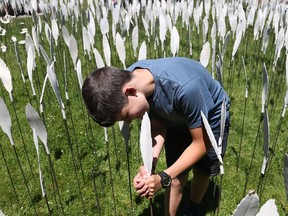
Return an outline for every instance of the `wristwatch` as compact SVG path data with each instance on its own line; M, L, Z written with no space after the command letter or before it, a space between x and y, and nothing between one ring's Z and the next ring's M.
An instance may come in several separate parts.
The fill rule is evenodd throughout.
M161 180L161 182L162 188L166 188L170 186L172 181L171 177L165 172L163 171L158 174L160 176Z

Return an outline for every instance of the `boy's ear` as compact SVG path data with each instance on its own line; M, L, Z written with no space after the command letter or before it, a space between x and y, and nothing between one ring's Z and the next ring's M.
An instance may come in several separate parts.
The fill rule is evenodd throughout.
M137 92L137 91L134 87L128 86L124 88L124 92L126 96L135 96Z

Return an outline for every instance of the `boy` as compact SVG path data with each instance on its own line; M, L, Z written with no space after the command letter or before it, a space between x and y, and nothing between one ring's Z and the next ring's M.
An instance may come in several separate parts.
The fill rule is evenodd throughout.
M219 166L218 159L207 135L201 117L201 111L206 115L217 142L219 140L221 111L222 100L226 100L227 114L225 133L222 145L222 157L226 148L229 129L229 112L230 100L220 84L210 76L209 72L198 62L182 57L175 57L150 60L143 60L131 65L126 71L111 67L100 68L91 74L85 81L82 88L82 95L91 116L100 125L108 127L119 121L123 120L129 123L136 118L142 118L145 112L148 112L151 123L151 131L153 142L153 166L156 166L157 160L163 146L165 146L167 168L158 174L154 174L148 177L143 167L135 177L133 183L138 195L152 198L161 188L165 188L165 215L176 215L182 197L183 189L188 177L189 170L193 168L193 178L191 184L191 190L187 206L197 215L204 215L199 206L209 184L210 176L217 175Z

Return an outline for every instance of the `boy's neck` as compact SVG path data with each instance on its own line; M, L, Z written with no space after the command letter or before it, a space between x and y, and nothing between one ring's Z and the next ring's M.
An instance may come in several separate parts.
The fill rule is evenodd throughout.
M132 72L134 76L133 77L131 81L134 85L137 90L138 91L142 92L145 96L147 98L153 94L155 86L154 83L154 79L152 75L148 69L140 68L138 69L137 69Z

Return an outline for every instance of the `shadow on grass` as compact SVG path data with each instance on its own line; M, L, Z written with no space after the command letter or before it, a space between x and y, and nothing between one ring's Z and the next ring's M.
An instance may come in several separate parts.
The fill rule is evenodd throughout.
M216 182L210 181L209 187L208 188L203 198L203 201L201 205L206 214L210 212L214 214L217 212L217 208L219 207L220 197L220 190L219 186L214 183ZM153 207L153 215L156 216L163 216L164 214L164 193L155 196L153 200L152 209ZM178 215L179 216L183 215L181 211L185 202L188 198L190 190L190 187L191 181L188 181L184 189L184 192L182 202L181 201L179 208L177 216ZM147 208L143 209L143 211L138 215L141 216L147 216L151 215L150 210L149 204L147 204Z

